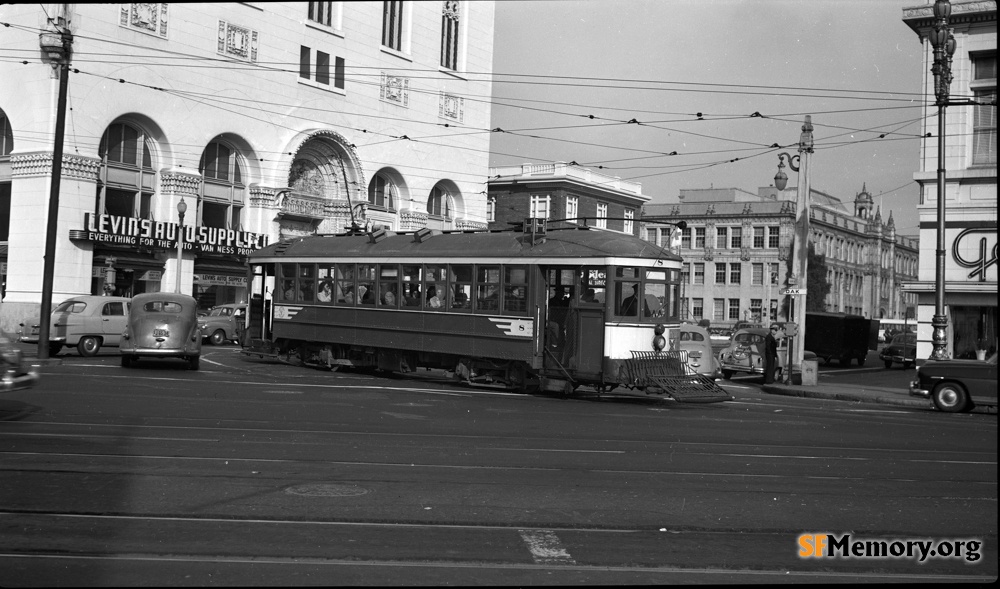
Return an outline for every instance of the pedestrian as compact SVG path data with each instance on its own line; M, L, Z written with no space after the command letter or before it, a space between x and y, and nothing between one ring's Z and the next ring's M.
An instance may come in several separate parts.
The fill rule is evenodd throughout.
M780 328L776 325L771 325L769 333L765 336L764 355L764 384L773 384L775 380L775 374L777 366L777 350L778 346L777 335Z

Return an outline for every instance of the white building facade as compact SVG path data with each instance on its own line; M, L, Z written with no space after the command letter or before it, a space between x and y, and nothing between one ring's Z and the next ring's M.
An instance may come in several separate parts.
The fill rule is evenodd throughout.
M57 65L40 46L62 31L71 49L52 302L81 294L134 294L174 289L179 272L182 292L196 296L201 307L246 300L246 255L277 240L315 233L338 233L354 224L400 230L485 228L489 133L468 133L468 129L489 129L494 15L493 1L393 2L28 4L0 6L6 51L19 59L0 61L0 251L6 246L4 297L0 309L0 329L16 331L18 322L39 313L60 79ZM178 203L187 205L180 233ZM183 251L178 257L178 237L183 235Z
M947 106L946 111L945 158L945 313L948 319L948 356L952 358L976 358L978 349L991 353L997 349L998 242L997 235L997 126L996 94L997 4L995 0L953 1L950 23L956 42L952 65L951 101L972 101L967 105ZM931 72L934 58L928 35L933 29L933 1L923 6L903 9L903 20L917 34L924 49L923 87L925 95L919 169L913 176L920 187L919 203L920 255L918 280L904 284L904 289L919 296L917 359L929 359L932 349L932 319L935 313L937 231L938 109L935 104L934 78Z
M682 319L694 321L709 319L712 326L731 327L741 321L756 323L788 319L780 313L782 298L779 294L789 265L790 245L795 231L796 187L787 187L783 193L772 187L761 187L756 194L735 188L682 189L677 204L645 204L641 224L642 236L681 255L685 260L682 272ZM906 309L915 305L915 295L900 292L900 283L916 278L918 254L917 239L896 234L892 216L883 222L879 208L873 209L872 197L864 187L855 197L853 213L838 198L814 189L810 193L810 241L817 254L825 258L827 284L831 285L824 301L826 311L856 314L871 318L905 318ZM674 223L684 220L687 227L681 231L663 221Z

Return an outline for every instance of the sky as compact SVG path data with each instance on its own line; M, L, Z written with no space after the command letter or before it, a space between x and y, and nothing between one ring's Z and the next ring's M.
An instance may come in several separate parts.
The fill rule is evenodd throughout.
M865 186L886 220L891 210L899 234L917 235L919 189L912 176L918 170L922 108L922 47L916 34L902 22L902 8L926 5L928 0L501 0L496 3L492 127L506 131L492 134L491 166L564 161L640 183L653 203L676 202L681 188L737 188L754 193L773 182L780 150L795 154L805 114L813 116L815 151L810 160L811 187L841 199L851 212L855 196ZM786 168L790 187L796 184L796 174Z

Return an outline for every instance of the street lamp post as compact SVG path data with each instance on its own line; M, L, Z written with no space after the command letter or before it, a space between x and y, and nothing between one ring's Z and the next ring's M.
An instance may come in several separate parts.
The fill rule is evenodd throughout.
M785 383L790 383L794 365L801 367L804 354L807 279L808 263L809 217L810 182L809 167L810 156L813 152L813 128L810 115L806 115L798 145L798 154L793 156L785 152L778 154L779 160L778 171L774 177L775 187L780 191L786 187L788 178L784 171L784 160L787 159L789 167L798 173L795 233L791 250L792 258L791 271L787 277L786 288L797 289L799 294L790 295L790 309L793 313L789 320L798 325L798 331L789 347L790 364L784 372Z
M931 70L934 76L936 104L938 108L938 139L937 198L937 232L935 290L935 313L932 319L932 351L930 359L943 360L948 358L947 341L948 318L945 314L945 264L946 230L945 220L946 204L945 139L946 129L945 125L946 107L949 101L952 58L956 48L956 40L948 27L951 8L950 0L936 0L933 9L935 18L934 29L930 34L930 40L934 53L933 65Z
M187 208L183 195L178 203L177 208L179 221L178 225L177 254L176 285L176 291L179 295L182 292L181 281L182 256L184 239L184 218Z

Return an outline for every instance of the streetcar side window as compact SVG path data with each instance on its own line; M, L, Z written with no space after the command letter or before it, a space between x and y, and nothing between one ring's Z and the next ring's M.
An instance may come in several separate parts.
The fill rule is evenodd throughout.
M376 268L374 264L359 264L357 267L357 302L361 305L374 305L376 301L376 294L375 290L376 284Z
M447 266L431 265L425 266L425 285L424 289L425 293L425 309L435 311L440 310L444 310L448 291L447 270Z
M500 266L478 266L476 278L476 310L485 311L499 311L500 284Z
M399 267L394 264L381 264L379 268L379 306L389 308L394 308L398 307L399 299Z
M282 296L282 300L289 302L297 300L296 275L296 264L280 264L281 282L280 292Z
M504 312L524 313L526 311L527 275L527 266L505 266L504 277Z
M348 305L354 305L356 300L355 272L355 268L354 264L335 264L335 273L334 299L337 304Z
M334 299L335 284L334 279L335 271L333 266L325 265L320 265L317 269L317 280L319 284L317 292L317 302L324 303L331 303Z
M413 307L417 308L421 307L422 301L421 291L422 273L422 267L419 265L404 265L402 268L402 292L403 298L402 303L404 307Z
M471 293L473 278L473 267L470 263L469 265L451 265L451 283L449 307L453 309L467 309L471 308Z
M299 265L298 301L313 302L315 294L315 266L311 264L305 265Z

